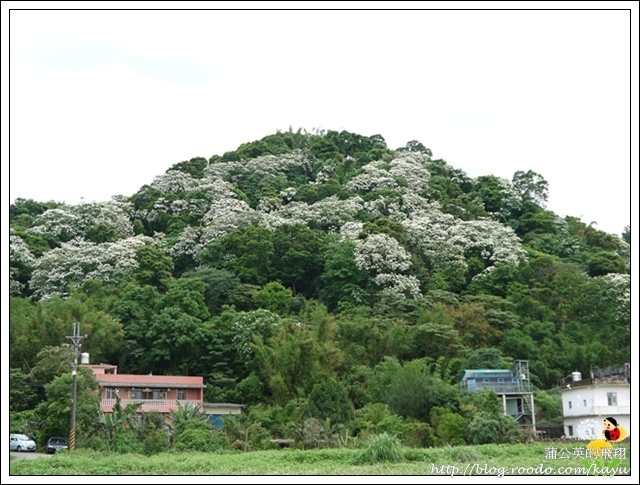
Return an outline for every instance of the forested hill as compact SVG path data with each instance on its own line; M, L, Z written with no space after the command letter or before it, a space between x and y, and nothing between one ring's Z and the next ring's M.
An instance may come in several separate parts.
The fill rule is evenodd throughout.
M207 385L205 401L280 404L307 397L316 384L333 379L343 384L356 408L385 400L381 371L420 360L437 378L455 386L461 369L508 364L513 359L529 359L533 385L548 390L571 372L621 364L630 360L629 228L619 237L604 233L574 217L561 218L545 208L549 186L540 173L517 171L511 181L488 174L474 179L442 160L434 160L430 150L416 140L399 149L389 149L383 137L333 131L312 133L288 131L247 143L232 152L180 162L129 197L117 197L108 202L73 205L19 199L10 208L10 365L27 376L45 347L63 345L74 321L79 322L92 361L119 364L119 372L203 375Z

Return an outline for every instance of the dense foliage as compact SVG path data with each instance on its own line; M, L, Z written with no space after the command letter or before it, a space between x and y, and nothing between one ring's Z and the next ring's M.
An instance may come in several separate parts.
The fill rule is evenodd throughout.
M630 359L630 227L620 237L600 231L574 217L561 217L546 209L549 186L540 173L516 171L511 181L491 175L472 178L441 160L433 160L431 151L415 139L398 149L389 149L383 137L333 131L310 133L289 130L243 145L233 152L179 162L130 197L118 197L109 202L75 205L19 199L10 208L10 407L15 412L34 410L44 426L52 426L65 371L44 373L43 359L69 362L59 350L74 320L88 337L82 347L96 361L119 364L119 372L201 375L207 386L205 400L246 403L251 418L238 433L245 448L255 430L280 437L298 426L299 433L333 435L332 424L349 425L352 433L387 433L417 444L484 443L511 436L510 424L478 406L458 388L459 371L468 367L507 365L513 359L529 359L532 383L539 389L550 389L571 372L622 364ZM179 443L184 450L208 439L199 427L187 428ZM145 446L149 453L169 446L151 432ZM545 392L540 406L555 409L554 398Z

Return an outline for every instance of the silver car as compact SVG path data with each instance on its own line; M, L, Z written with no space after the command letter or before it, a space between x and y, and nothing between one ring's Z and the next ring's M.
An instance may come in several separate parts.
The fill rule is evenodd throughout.
M23 434L10 434L10 450L19 452L23 451L27 451L34 452L36 449L36 445L35 441L28 436Z

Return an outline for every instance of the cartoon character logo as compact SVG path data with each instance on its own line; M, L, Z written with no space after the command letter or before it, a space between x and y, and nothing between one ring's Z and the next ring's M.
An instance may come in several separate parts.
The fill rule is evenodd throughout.
M593 435L596 433L595 429L591 429L592 436L591 440L587 447L591 452L591 456L596 457L601 457L608 456L613 448L612 443L620 442L627 437L627 433L626 429L618 424L616 419L612 417L608 417L603 420L603 422L601 434L602 438L598 438ZM595 420L590 420L588 421L594 425L596 424Z
M626 436L626 431L623 427L619 426L616 420L612 417L608 417L603 420L604 436L607 441L613 442L622 441Z

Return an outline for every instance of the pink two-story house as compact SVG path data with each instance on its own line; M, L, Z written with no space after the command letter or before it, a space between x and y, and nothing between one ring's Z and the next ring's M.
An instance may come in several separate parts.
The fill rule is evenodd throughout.
M117 374L117 365L103 364L94 365L88 364L81 365L91 368L98 382L102 396L100 409L104 412L111 412L118 396L123 407L132 402L138 402L143 403L138 412L157 412L167 415L173 410L178 410L178 403L183 406L189 404L203 406L203 392L205 387L202 376L177 376L126 374Z

